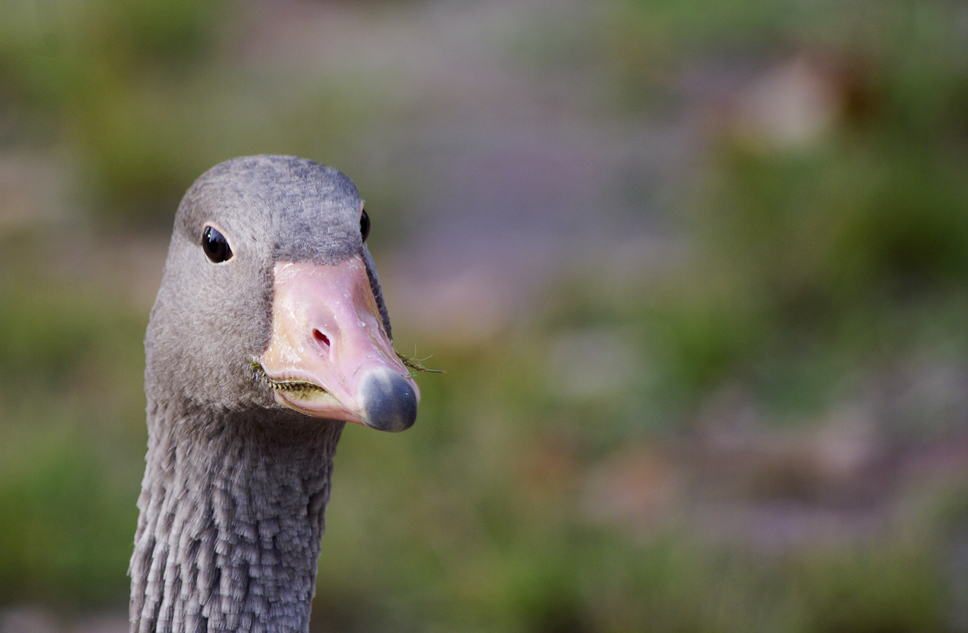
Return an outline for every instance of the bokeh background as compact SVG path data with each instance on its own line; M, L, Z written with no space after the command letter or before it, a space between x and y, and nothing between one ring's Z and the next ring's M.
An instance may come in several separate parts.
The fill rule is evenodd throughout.
M357 181L373 223L371 238L400 350L448 373L420 376L423 399L417 425L399 436L349 427L340 446L311 626L315 632L751 632L918 633L968 631L968 4L960 0L273 0L1 0L0 5L0 632L5 633L115 633L125 630L129 559L145 448L142 341L178 199L199 173L225 158L254 153L293 153L338 167Z

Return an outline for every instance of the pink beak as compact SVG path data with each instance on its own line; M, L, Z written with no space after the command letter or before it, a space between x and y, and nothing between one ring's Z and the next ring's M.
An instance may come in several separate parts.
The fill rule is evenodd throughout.
M357 423L381 430L400 431L410 427L415 422L419 391L408 370L397 356L384 329L363 261L358 255L334 265L323 266L305 262L277 262L274 272L271 341L258 362L279 403L311 416Z

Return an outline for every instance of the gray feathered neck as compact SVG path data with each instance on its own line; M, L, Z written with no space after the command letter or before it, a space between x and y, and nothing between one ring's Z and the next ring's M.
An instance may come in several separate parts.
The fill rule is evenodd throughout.
M141 511L130 570L132 578L131 616L133 633L232 631L301 632L307 631L325 510L329 498L332 460L343 423L301 419L289 415L257 417L229 414L206 420L201 412L174 414L155 401L149 404L150 440L143 489L137 505Z

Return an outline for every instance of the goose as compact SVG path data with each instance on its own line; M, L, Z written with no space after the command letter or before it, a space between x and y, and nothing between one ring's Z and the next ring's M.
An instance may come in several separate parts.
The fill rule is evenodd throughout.
M158 295L151 311L145 339L148 443L132 560L129 614L131 633L306 632L308 628L335 449L346 421L385 431L404 431L414 423L420 394L408 368L391 346L391 326L374 265L365 244L370 224L355 184L339 171L305 159L265 155L231 159L205 172L188 190L178 207Z

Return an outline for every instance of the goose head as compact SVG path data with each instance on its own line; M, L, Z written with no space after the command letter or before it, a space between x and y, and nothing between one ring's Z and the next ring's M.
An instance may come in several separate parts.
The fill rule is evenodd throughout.
M152 311L146 339L146 389L150 401L180 408L303 416L356 423L384 431L401 431L414 424L420 391L392 347L390 322L372 259L365 244L370 223L355 185L339 171L307 160L284 156L258 156L232 159L209 170L192 185L179 206L158 297Z

